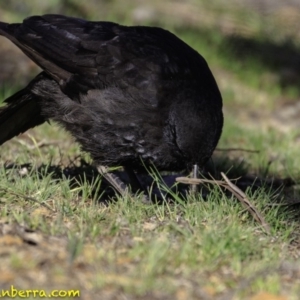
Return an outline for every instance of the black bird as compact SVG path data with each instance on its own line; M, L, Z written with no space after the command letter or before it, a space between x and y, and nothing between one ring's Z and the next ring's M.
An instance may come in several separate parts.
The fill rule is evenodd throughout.
M126 170L142 170L144 166L155 165L157 169L169 171L190 170L193 165L203 166L211 156L220 137L223 124L222 99L214 78L205 60L202 56L173 34L161 28L141 26L123 26L110 22L92 22L77 18L58 15L31 16L19 24L9 24L0 22L0 34L10 40L43 69L25 88L5 100L6 106L0 108L0 145L15 136L50 119L59 123L74 136L84 150L90 153L100 172L106 173L105 167L116 166L124 166ZM122 193L122 188L115 182L115 187Z

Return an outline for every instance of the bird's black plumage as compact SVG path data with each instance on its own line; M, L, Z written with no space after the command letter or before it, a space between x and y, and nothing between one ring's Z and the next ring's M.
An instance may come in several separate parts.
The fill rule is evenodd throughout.
M220 93L212 73L203 57L173 34L160 28L138 26L128 27L109 22L91 22L80 19L58 15L31 16L19 24L8 24L0 22L0 34L8 38L44 70L25 88L5 101L7 105L0 109L0 144L16 135L49 119L55 120L68 130L81 145L83 150L89 152L96 163L107 166L122 165L137 169L141 167L141 160L146 164L153 163L160 170L181 170L192 164L203 165L210 157L220 137L223 125L222 102Z

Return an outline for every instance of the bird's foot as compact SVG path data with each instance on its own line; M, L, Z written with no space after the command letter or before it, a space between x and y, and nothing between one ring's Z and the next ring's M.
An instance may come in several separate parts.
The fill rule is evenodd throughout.
M98 171L111 186L122 196L129 196L133 199L133 195L129 192L128 186L117 176L109 171L109 168L105 166L100 165L96 167ZM126 168L125 170L128 175L130 181L130 185L132 183L134 188L136 189L138 187L143 191L140 184L133 171L130 170L130 171ZM142 199L142 203L146 204L150 204L152 202L151 201L147 195L143 194Z

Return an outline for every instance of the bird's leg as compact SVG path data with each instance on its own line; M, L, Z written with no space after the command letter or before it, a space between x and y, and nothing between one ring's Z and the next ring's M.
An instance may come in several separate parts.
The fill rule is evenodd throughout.
M199 168L197 164L195 164L194 166L193 164L192 174L192 178L196 178L197 180L198 176ZM191 193L195 195L197 193L198 189L198 185L196 184L191 184L190 189Z
M124 169L126 173L128 176L131 188L134 193L139 191L143 191L144 190L140 183L140 182L137 177L133 169L128 166L124 166Z
M128 167L129 166L124 166L124 169L128 176L131 188L134 193L136 193L139 191L145 192L145 190L142 186L138 178L132 168ZM142 203L146 204L150 204L151 202L150 198L144 194L143 193L142 199Z
M107 167L99 165L97 168L98 171L113 188L122 196L128 195L128 187L127 187L125 183L121 181L118 177L112 173L110 173ZM143 188L142 188L140 183L134 172L131 168L125 167L124 166L125 171L128 175L130 183L135 191L135 192L139 190L143 191ZM145 195L143 195L142 202L146 204L147 204L151 203L150 199ZM129 195L132 196L130 193Z
M123 196L128 193L128 189L124 182L121 181L117 176L110 172L109 171L107 167L99 165L97 168L98 172L106 179L111 186L115 188L118 193Z

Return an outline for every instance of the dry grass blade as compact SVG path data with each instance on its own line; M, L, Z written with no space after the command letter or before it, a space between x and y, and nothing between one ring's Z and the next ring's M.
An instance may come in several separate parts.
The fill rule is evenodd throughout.
M60 143L57 141L47 141L43 140L39 142L36 142L32 145L23 140L19 139L13 140L23 146L24 146L29 150L33 150L39 148L48 147L46 146L56 145Z
M263 227L267 233L270 233L270 227L263 217L255 207L248 199L245 193L239 189L236 185L233 184L223 172L221 172L221 175L224 179L228 186L224 185L222 186L227 189L233 193L243 205L252 215Z
M176 181L181 183L188 184L215 184L226 189L232 193L242 204L245 207L258 223L260 223L265 231L269 234L270 232L270 227L261 214L256 208L249 200L244 192L240 190L237 186L233 184L223 172L221 172L222 178L223 176L224 181L211 179L213 180L203 179L190 178L184 177L180 177L176 178Z
M0 190L2 190L9 194L19 197L23 198L23 199L37 203L40 205L44 206L45 207L49 210L53 212L55 212L57 211L44 202L41 202L36 199L32 197L28 196L18 193L14 192L9 189L1 187L0 186Z
M227 152L238 151L242 152L255 153L260 153L260 151L258 150L247 149L241 148L216 148L215 151L222 151Z

